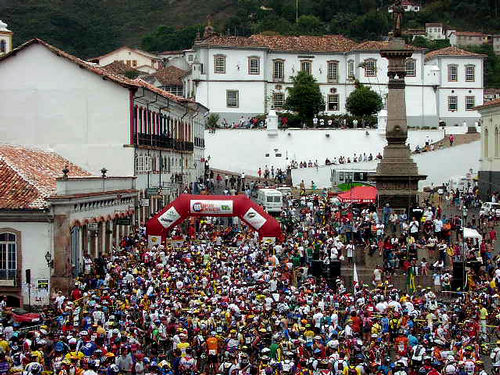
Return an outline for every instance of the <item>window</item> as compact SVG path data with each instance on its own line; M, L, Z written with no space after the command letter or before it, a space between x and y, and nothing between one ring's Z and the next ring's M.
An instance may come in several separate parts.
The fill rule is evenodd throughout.
M282 108L284 104L285 100L285 94L283 93L275 92L277 93L273 93L273 108Z
M465 106L466 110L472 110L475 106L475 96L466 96L465 99Z
M327 78L329 82L337 82L338 80L338 61L329 61L328 63L328 67Z
M194 58L194 56L192 55L188 55L188 60L189 62L193 62Z
M329 94L328 97L327 110L330 111L338 111L339 109L339 98L338 94Z
M133 67L137 67L137 60L132 60L132 65Z
M475 80L475 66L473 65L467 65L465 68L466 73L465 80L468 82L474 82Z
M409 77L415 77L416 75L416 60L414 59L407 59L405 65L406 71L406 75Z
M458 66L456 65L448 65L448 81L451 82L456 82L458 78Z
M222 55L215 55L214 58L214 73L221 74L225 74L226 72L226 56Z
M354 62L353 60L349 60L347 64L348 69L347 76L348 79L354 79Z
M301 71L305 72L309 74L311 74L312 70L312 62L309 60L304 60L302 61L301 62Z
M248 74L251 75L259 75L260 73L260 58L256 57L249 57L248 62Z
M5 53L6 51L6 41L4 40L0 40L0 53Z
M368 59L370 60L366 60L364 64L365 72L365 77L376 77L376 60L374 59Z
M144 168L144 157L142 156L137 156L136 163L136 171L139 172L143 172Z
M0 279L5 280L11 280L15 279L16 275L17 265L17 246L16 235L12 233L0 233Z
M183 86L181 85L171 85L169 86L165 86L165 91L166 91L175 95L179 96L183 96Z
M273 78L274 80L283 81L284 79L284 60L274 60L273 65Z
M239 106L239 91L235 90L227 90L226 93L226 103L228 108L238 108Z
M138 155L136 161L136 168L137 172L151 172L152 170L152 159L150 156L144 155L145 156Z
M457 107L458 103L457 96L449 96L448 99L448 110L451 111L457 111L458 108Z
M131 65L131 60L126 60L126 65L130 67Z

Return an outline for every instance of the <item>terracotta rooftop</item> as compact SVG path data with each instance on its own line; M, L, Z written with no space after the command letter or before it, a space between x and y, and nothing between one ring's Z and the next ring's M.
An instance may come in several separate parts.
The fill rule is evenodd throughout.
M173 66L169 66L159 70L155 73L150 75L154 77L164 86L171 85L183 85L182 79L188 72L184 70Z
M275 51L296 52L346 52L352 49L357 43L343 36L339 35L311 36L270 36L258 34L248 37L226 36L212 36L198 43L198 45L214 47L265 48Z
M498 98L487 102L482 105L475 107L474 110L482 109L487 108L498 106L500 106L500 98Z
M15 55L20 51L34 44L38 44L43 46L56 55L64 58L69 61L74 63L87 70L103 77L124 87L131 88L145 88L164 97L179 103L196 103L194 100L181 97L172 94L164 90L159 89L148 83L140 79L135 79L133 80L126 77L109 71L93 63L88 62L81 59L55 47L40 39L36 38L26 42L5 55L0 56L0 62Z
M115 61L105 66L102 68L112 74L123 75L128 72L135 72L139 73L137 70L132 67L129 66L123 62L118 60Z
M482 57L486 57L486 55L472 52L461 49L456 47L450 46L451 47L447 47L429 52L426 55L426 60L428 60L438 56L459 56Z
M91 174L70 162L54 152L9 145L0 145L0 198L0 209L44 209L47 205L46 198L55 193L56 189L56 178L61 177L64 166L68 167L70 176L91 176Z
M461 31L457 31L454 33L458 36L473 36L482 37L486 37L487 35L480 32L475 32Z

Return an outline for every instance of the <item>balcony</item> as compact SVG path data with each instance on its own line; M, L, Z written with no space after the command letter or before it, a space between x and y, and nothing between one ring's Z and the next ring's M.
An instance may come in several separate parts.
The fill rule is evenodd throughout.
M163 135L154 135L142 133L135 133L136 144L140 146L146 146L163 148L170 149L174 148L174 141L171 137Z
M177 140L174 144L174 149L178 151L187 151L192 152L194 148L194 146L192 142L178 141Z

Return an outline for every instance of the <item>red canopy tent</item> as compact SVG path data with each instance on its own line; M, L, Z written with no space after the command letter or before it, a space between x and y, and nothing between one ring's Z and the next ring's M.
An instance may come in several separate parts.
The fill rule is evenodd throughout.
M375 203L377 198L377 194L378 192L376 188L371 186L356 186L350 190L345 192L338 195L339 200L346 203Z

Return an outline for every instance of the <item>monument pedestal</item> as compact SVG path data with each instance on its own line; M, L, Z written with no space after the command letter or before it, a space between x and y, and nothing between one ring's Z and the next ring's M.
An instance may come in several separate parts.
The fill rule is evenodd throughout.
M388 85L386 138L388 142L383 151L383 158L378 165L375 175L371 178L376 182L379 196L378 200L379 206L387 203L393 208L408 208L416 204L418 191L418 181L427 178L423 175L419 175L416 163L412 160L410 148L406 145L407 135L407 124L405 94L405 80L406 71L405 60L413 55L413 51L406 48L403 40L395 37L389 44L389 48L381 51L381 55L389 60L388 71L389 81Z

